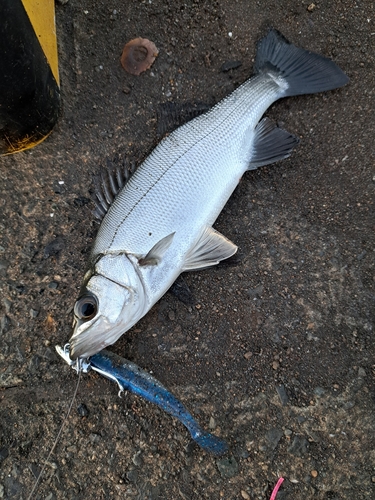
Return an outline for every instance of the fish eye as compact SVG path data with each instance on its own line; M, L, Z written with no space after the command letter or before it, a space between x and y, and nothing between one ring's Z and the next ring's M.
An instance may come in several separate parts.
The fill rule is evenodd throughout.
M77 318L83 320L87 320L91 319L96 315L98 308L98 303L96 297L92 294L85 294L78 299L75 304L74 309L74 313Z

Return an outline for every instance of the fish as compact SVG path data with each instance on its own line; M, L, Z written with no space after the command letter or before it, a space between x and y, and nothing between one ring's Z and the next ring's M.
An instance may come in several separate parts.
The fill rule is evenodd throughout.
M179 420L188 430L193 440L204 450L217 456L221 456L227 452L229 448L226 442L218 437L204 430L178 399L161 384L157 379L134 363L125 359L120 356L105 349L95 355L91 356L89 360L80 360L72 361L69 356L70 348L68 343L64 347L56 346L57 353L74 369L86 373L92 370L98 373L106 378L115 382L119 388L119 396L126 390L142 397L152 403L157 405L166 412Z
M89 358L113 343L141 319L166 292L181 273L211 267L232 256L237 250L237 245L213 228L214 223L245 172L288 158L299 141L297 137L278 127L268 117L262 118L269 106L280 98L326 91L345 85L350 79L331 59L295 46L276 30L272 29L258 44L254 75L216 105L211 110L180 127L163 139L123 185L114 177L110 179L113 192L117 194L111 204L103 198L101 206L104 215L91 251L80 294L74 305L74 322L70 345L70 358L74 360Z

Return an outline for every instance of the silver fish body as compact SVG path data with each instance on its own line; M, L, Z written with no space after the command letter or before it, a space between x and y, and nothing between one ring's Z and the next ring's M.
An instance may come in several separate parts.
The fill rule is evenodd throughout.
M238 247L212 228L213 224L245 172L289 156L298 139L287 132L277 128L266 118L261 120L264 113L273 102L282 97L332 89L345 84L348 80L345 74L329 59L296 47L288 42L277 32L273 30L259 43L255 67L257 74L246 82L208 112L177 129L159 144L128 181L110 207L100 226L90 257L90 269L84 279L84 293L75 304L75 329L70 341L72 359L91 356L116 340L150 310L183 271L203 268L214 265L235 253Z

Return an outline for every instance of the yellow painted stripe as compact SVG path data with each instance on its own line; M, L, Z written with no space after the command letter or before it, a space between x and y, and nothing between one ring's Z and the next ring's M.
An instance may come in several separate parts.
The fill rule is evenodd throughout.
M58 62L57 45L55 19L54 0L22 0L22 2L42 48L47 59L54 77L59 86Z
M44 137L36 139L31 137L27 136L21 140L19 140L14 143L12 143L8 137L7 151L5 152L0 151L0 157L9 155L30 149L41 143L51 134L52 130L51 129Z

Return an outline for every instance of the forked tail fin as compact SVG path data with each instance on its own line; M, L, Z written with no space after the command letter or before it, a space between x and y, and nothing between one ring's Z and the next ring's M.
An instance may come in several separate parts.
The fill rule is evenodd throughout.
M297 47L289 42L277 31L273 29L259 42L255 64L255 69L257 73L271 73L282 90L280 97L321 92L334 89L344 85L350 80L347 76L334 62L327 58L318 54Z

